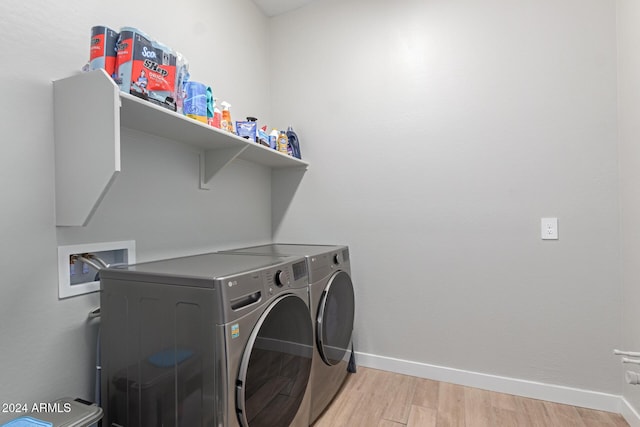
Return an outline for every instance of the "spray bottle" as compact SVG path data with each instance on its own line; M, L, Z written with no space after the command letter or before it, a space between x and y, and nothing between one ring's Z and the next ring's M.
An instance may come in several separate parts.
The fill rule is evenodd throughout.
M221 124L221 128L231 133L235 133L233 131L233 123L231 119L230 109L231 105L228 102L224 101L221 104L222 108L223 107Z
M220 110L217 106L215 100L214 101L214 110L213 115L212 126L217 128L220 129L221 127L222 114Z

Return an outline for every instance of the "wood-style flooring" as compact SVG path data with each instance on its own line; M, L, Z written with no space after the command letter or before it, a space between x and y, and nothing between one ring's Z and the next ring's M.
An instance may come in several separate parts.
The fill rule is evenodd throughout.
M332 403L312 427L403 427L548 427L629 427L621 415L521 397L382 371L358 366L358 373L350 376Z

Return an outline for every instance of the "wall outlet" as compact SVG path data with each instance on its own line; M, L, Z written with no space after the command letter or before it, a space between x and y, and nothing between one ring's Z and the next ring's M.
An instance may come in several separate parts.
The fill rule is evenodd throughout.
M132 264L136 263L135 246L135 241L108 242L102 243L71 245L58 247L59 298L61 299L83 294L100 291L100 281L96 280L98 271L95 267L95 263L100 268L99 262L92 262L94 266L82 261L81 257L90 254L97 256L101 261L109 265L118 264Z
M541 218L541 238L544 240L558 240L558 218Z

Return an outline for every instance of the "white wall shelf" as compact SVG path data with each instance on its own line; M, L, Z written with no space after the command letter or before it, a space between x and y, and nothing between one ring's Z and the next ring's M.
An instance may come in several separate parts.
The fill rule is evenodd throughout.
M120 131L121 127L176 141L202 149L201 164L201 187L205 189L216 173L237 158L269 167L274 170L295 169L306 170L308 163L207 125L120 91L118 87L102 69L54 81L54 120L56 175L56 225L61 226L82 226L87 225L120 170ZM85 159L78 163L77 158Z

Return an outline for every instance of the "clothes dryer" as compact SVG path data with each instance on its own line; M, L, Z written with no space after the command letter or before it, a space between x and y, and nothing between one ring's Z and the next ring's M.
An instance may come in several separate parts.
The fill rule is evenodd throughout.
M101 270L102 372L102 390L105 427L194 427L268 427L307 426L309 421L309 391L313 346L313 328L308 305L308 277L305 259L298 257L267 257L212 253Z
M352 339L355 311L355 298L351 275L349 248L345 246L325 245L271 244L237 249L229 252L253 255L278 256L303 256L306 260L309 277L309 300L312 318L314 319L314 335L315 347L312 366L310 423L314 422L333 400L350 371L355 372Z

